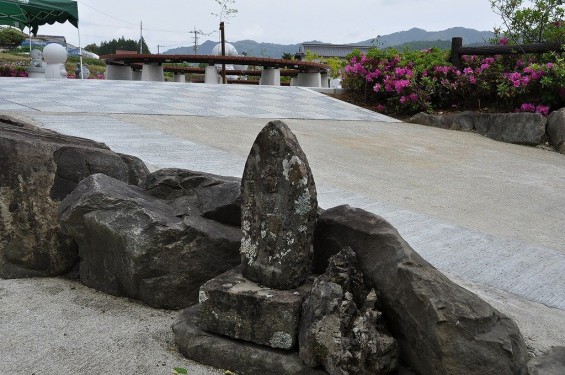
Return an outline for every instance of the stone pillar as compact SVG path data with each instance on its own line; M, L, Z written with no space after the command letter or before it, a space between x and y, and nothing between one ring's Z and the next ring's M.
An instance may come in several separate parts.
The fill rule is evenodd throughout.
M144 63L143 65L142 72L142 81L152 81L163 82L164 80L164 73L162 65L158 64L148 64Z
M209 84L219 84L220 82L220 76L215 66L214 65L210 65L205 68L205 78L204 83Z
M280 86L280 69L276 68L264 67L262 71L259 85L267 85Z
M133 70L132 73L132 80L139 81L143 80L142 79L142 71L140 70Z
M291 77L290 84L290 86L297 86L297 77Z
M297 81L297 86L308 87L321 87L321 74L318 72L301 72L298 74Z
M109 64L106 68L105 79L108 80L132 80L132 70L130 66L113 65Z
M242 271L243 276L259 284L276 289L293 289L304 283L309 275L312 252L313 231L317 216L317 194L312 174L305 155L296 138L287 125L280 121L274 121L267 124L259 134L253 145L246 163L242 179L242 238L240 252L242 256Z
M173 76L173 82L177 82L184 83L186 82L186 77L185 73L177 73L175 72Z

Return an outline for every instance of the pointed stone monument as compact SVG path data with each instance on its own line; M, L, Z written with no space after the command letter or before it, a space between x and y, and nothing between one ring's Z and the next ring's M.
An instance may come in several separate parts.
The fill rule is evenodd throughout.
M242 179L242 227L243 237L241 246L242 266L242 273L246 278L267 287L285 290L298 287L305 282L310 273L314 226L318 212L316 188L306 157L295 136L282 121L272 121L258 135L247 160Z

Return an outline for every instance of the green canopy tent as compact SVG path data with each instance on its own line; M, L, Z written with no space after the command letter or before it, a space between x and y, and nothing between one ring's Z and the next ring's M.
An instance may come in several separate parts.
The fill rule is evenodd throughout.
M36 35L39 26L47 24L62 23L69 22L79 29L78 18L78 7L76 1L68 0L0 0L0 24L16 27L22 30L27 26L30 31L30 40L32 34ZM79 33L79 48L81 71L82 73L82 50L80 40L80 30ZM31 40L30 42L30 50L31 48Z

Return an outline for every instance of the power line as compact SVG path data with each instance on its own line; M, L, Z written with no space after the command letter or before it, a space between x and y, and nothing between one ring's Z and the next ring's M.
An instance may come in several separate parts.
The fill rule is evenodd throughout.
M134 26L138 26L136 24L120 19L113 16L89 5L84 2L80 0L76 0L80 3L95 11L96 11L118 21Z

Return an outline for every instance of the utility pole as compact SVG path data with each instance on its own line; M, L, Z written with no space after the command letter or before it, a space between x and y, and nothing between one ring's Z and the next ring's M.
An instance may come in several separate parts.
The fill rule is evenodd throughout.
M197 30L195 26L193 31L189 31L189 34L193 34L193 42L194 40L193 50L194 54L197 54L198 48L198 43L199 35L210 35L205 33L201 30Z
M158 51L157 55L158 54L160 54L160 45L157 45Z
M222 56L225 56L225 39L224 26L224 22L220 22L221 45L221 50ZM227 84L226 71L226 65L224 62L222 65L222 80L223 84Z
M143 30L142 21L140 21L140 54L143 54Z

